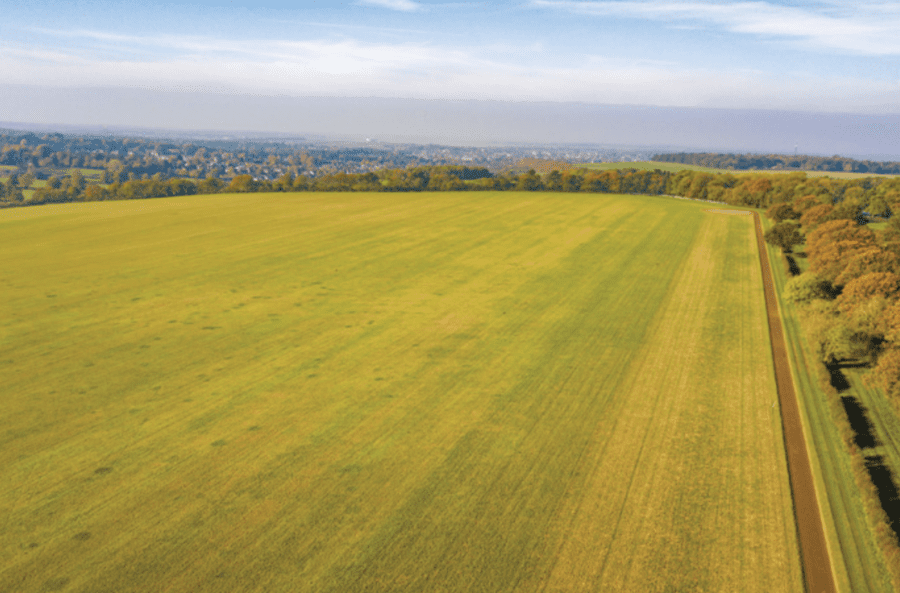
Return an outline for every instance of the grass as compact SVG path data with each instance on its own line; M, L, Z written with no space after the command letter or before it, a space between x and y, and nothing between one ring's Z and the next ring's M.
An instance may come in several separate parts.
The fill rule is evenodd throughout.
M894 589L873 533L871 522L867 519L863 502L854 478L849 449L833 419L830 399L838 396L828 395L822 390L815 370L819 364L800 326L798 311L789 303L782 300L780 304L786 339L794 374L795 386L800 400L807 440L831 555L840 590L858 592L886 592ZM768 246L779 299L788 277L779 249ZM770 222L764 218L764 225L771 226ZM802 267L804 261L797 259Z
M0 399L0 591L456 591L689 590L798 591L803 589L751 218L704 213L706 205L664 198L503 192L477 193L234 195L40 206L0 211L0 281L7 313L0 319L0 367L7 396Z

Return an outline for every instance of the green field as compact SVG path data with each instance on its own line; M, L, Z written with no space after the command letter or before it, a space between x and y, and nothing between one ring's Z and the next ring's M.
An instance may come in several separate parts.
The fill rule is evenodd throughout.
M694 165L677 163L648 161L636 161L634 162L610 162L583 164L577 164L576 167L581 168L586 168L592 170L608 170L633 169L650 171L657 170L675 172L686 170L714 173L736 173L732 170L703 167Z
M0 418L0 591L146 591L803 591L752 219L704 212L708 205L648 196L505 193L254 194L52 205L0 211L0 285L5 302L0 324Z

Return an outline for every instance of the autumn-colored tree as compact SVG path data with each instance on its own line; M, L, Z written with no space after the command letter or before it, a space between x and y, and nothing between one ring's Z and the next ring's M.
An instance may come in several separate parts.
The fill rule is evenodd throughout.
M836 300L838 310L846 315L850 315L865 302L876 297L888 299L900 293L900 276L890 272L876 272L863 275L848 282L844 287L841 294Z
M837 278L841 276L850 261L858 254L870 248L872 244L854 240L843 240L818 246L814 256L810 255L810 270L820 275L836 286L840 286L837 282Z
M106 199L107 194L106 190L102 187L95 184L86 186L84 193L84 201L100 201Z
M244 193L257 191L258 183L250 174L236 175L228 185L225 191L232 193Z
M853 280L867 274L878 272L895 272L898 268L898 256L893 252L885 250L878 246L872 246L861 250L849 258L843 270L835 279L835 285L846 285Z
M801 225L807 229L811 229L823 223L834 219L834 207L829 204L822 204L808 208L802 215L800 219Z
M843 241L853 241L858 243L862 246L873 246L875 242L874 235L870 229L856 224L852 221L845 219L824 222L807 235L807 252L811 258L815 258L825 246Z
M822 205L821 201L814 195L808 194L795 200L793 204L794 209L801 214L804 213L811 208L815 206Z
M768 195L773 186L771 180L766 176L756 176L744 182L744 187L751 197L751 204L757 207L767 206L768 202Z
M877 363L874 368L873 372L883 390L890 396L895 398L900 396L900 348L896 347L891 347L880 354Z

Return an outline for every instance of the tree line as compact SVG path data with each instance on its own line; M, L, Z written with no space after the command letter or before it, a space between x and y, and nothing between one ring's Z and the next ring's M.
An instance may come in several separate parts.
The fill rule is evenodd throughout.
M772 154L766 155L719 153L668 153L653 155L652 161L686 164L711 168L741 170L763 170L767 169L819 171L830 172L850 172L874 174L900 174L900 162L881 162L866 160L857 160L836 155L829 157L802 155L784 155Z
M30 198L26 200L22 191L27 185L27 176L12 175L0 188L0 201L4 206L76 201L133 199L227 192L234 193L283 191L508 191L534 191L671 195L759 208L794 201L807 196L836 207L841 215L861 220L873 217L887 218L900 208L900 178L876 177L857 179L807 178L805 174L725 173L717 174L686 170L675 172L656 170L617 169L602 171L575 169L539 174L532 169L523 173L510 172L495 174L483 167L441 165L382 170L365 173L337 173L312 177L288 172L273 180L255 178L249 174L238 175L227 181L214 176L203 179L179 178L166 179L160 174L149 178L103 183L89 181L77 169L70 175L50 178L43 186L32 189Z

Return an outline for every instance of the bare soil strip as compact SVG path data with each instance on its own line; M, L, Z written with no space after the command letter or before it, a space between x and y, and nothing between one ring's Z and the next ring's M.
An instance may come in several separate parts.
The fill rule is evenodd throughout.
M794 389L775 292L774 284L763 236L763 231L758 212L754 213L769 325L777 387L782 415L783 429L803 566L807 589L810 593L837 592L830 561L806 443L803 433L798 400Z

